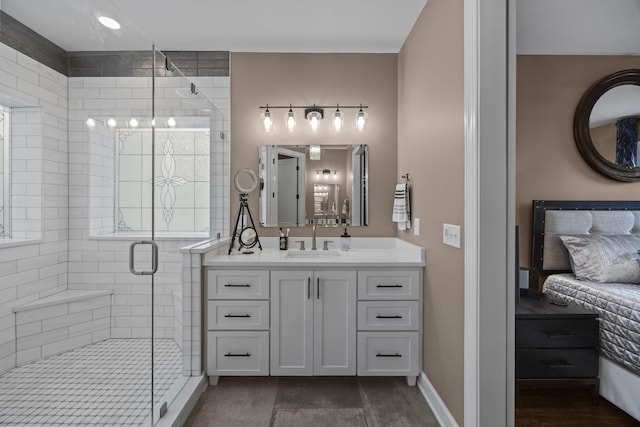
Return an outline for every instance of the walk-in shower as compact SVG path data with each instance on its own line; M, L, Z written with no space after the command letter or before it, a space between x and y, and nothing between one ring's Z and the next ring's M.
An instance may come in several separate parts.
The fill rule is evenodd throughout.
M56 34L35 34L10 14L25 14L24 4L17 0L2 0L0 15L2 36L0 46L0 107L2 131L0 137L0 426L71 425L156 425L190 377L200 374L200 351L189 327L200 312L189 286L183 287L183 247L228 233L229 134L228 129L229 78L227 73L217 71L215 76L198 71L205 62L229 60L226 52L161 52L109 1L69 2L60 5L72 20L95 19L94 12L111 13L126 31L139 32L132 38L96 26L91 49L74 50L72 46L54 46L47 39ZM171 57L181 59L192 54L194 67L185 74Z

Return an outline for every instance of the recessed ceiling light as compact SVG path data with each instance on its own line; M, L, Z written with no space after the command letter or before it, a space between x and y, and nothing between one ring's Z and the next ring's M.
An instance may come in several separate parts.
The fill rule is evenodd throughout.
M120 29L121 26L120 26L119 22L118 22L112 18L105 16L101 16L97 18L101 24L110 29L115 30Z

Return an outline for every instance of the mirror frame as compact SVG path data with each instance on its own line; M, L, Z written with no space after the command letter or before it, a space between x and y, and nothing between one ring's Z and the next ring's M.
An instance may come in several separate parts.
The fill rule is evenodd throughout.
M589 88L582 97L576 108L574 119L574 139L580 153L587 163L596 171L605 176L619 181L628 182L635 182L640 181L640 167L630 169L621 167L603 157L596 148L591 138L589 124L590 116L594 106L601 96L612 88L628 84L640 86L640 69L629 69L613 73L605 77L598 81Z

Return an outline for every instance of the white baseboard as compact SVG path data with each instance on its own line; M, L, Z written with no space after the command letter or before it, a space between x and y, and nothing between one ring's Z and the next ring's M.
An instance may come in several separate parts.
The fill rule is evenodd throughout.
M418 377L417 385L434 414L436 418L442 427L460 427L457 423L447 407L433 386L424 372L422 372Z

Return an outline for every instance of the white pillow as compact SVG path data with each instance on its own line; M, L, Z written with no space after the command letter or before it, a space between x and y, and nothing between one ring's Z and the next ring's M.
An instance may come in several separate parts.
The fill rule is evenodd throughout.
M640 259L638 253L640 246L640 235L630 235L563 235L559 236L569 253L572 269L577 278L602 283L640 283Z

